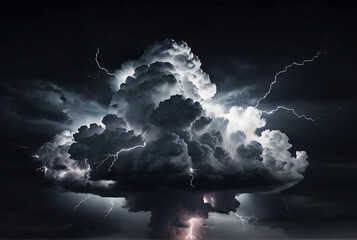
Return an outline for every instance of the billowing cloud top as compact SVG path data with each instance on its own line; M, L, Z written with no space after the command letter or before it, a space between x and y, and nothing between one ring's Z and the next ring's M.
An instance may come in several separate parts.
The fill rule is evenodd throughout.
M116 71L116 77L112 82L112 88L115 92L111 104L111 113L103 117L102 124L96 123L79 128L77 133L65 131L56 135L52 141L45 144L38 150L37 154L45 169L45 176L55 181L57 187L70 191L91 193L111 197L126 197L126 206L132 211L151 211L152 215L151 224L153 237L174 237L180 235L179 229L188 228L188 220L193 217L208 218L208 212L227 213L236 209L240 205L233 196L246 192L275 192L292 186L303 179L303 173L308 165L307 154L303 151L296 152L296 157L288 151L291 147L288 137L278 130L266 130L257 135L256 130L265 126L266 121L262 116L262 111L253 107L242 108L236 105L225 112L226 106L213 98L216 92L216 86L211 82L209 77L201 68L201 62L191 51L186 43L167 39L148 48L138 60L124 63L120 69ZM207 203L202 200L207 194L215 198L214 203ZM159 207L157 201L162 203Z

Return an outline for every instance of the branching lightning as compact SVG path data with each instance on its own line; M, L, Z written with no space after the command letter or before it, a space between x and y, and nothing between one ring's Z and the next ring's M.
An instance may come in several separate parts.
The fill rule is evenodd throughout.
M96 164L98 164L96 168L99 170L99 167L104 164L107 160L111 158L113 159L109 168L108 169L109 172L115 165L116 167L116 162L120 153L123 152L127 152L135 149L141 147L146 147L146 142L143 143L145 144L135 146L130 148L124 149L126 148L124 148L113 154L107 154L103 155L106 157L104 159L95 163Z
M199 169L193 169L191 166L189 170L190 172L190 174L189 174L191 177L190 181L190 185L192 188L196 188L195 187L193 184L194 177L198 170Z
M330 113L321 114L317 117L315 118L307 117L306 115L302 114L300 115L296 113L294 109L283 106L277 106L276 108L270 111L260 111L269 115L274 113L280 109L285 109L283 110L291 111L296 117L306 119L304 120L314 121L319 120L321 117L326 116L330 116L336 114L342 108L336 108L338 109Z
M262 112L267 114L269 115L274 113L280 109L285 109L283 110L291 111L296 117L300 118L304 118L306 120L312 121L316 121L317 119L318 118L314 118L308 117L305 115L304 114L300 115L296 113L294 109L285 107L283 106L277 106L279 107L275 107L277 108L270 111L262 111Z
M190 225L189 231L187 235L186 234L186 239L196 239L196 236L199 234L195 234L194 231L195 223L199 224L202 228L204 231L204 235L205 233L205 229L216 229L216 228L212 226L208 226L200 222L200 220L195 218L191 218L189 221Z
M302 66L306 64L304 63L312 62L317 58L318 58L320 54L327 53L325 52L318 51L317 54L310 59L303 60L301 63L294 62L289 65L285 66L286 67L282 70L275 74L274 79L270 84L269 89L264 95L264 96L259 99L256 104L254 108L257 108L262 100L266 99L269 94L271 93L273 86L277 81L279 75L287 72L289 68L290 68L294 66ZM335 114L335 113L341 109L342 108L338 108L338 109L331 113L321 114L318 117L314 118L305 116L307 115L301 114L297 114L295 110L293 108L289 108L284 106L277 106L276 108L270 111L261 111L269 115L274 113L281 109L289 111L293 113L296 117L305 119L306 120L311 121L315 121L319 119L324 116L330 116Z
M249 223L250 218L254 217L254 215L248 216L242 216L237 213L239 212L235 212L235 215L241 220L242 226L242 231L244 232L245 229L244 224L245 221Z
M110 201L111 202L111 206L108 210L104 216L104 217L102 221L103 222L104 222L113 209L114 207L114 203L112 198Z
M187 236L186 235L186 239L195 239L195 236L193 232L194 224L193 219L190 219L189 221L190 225L189 232Z
M205 229L210 229L211 230L216 229L216 228L212 226L208 226L200 222L199 220L195 219L197 222L202 228L204 232L205 235Z
M313 62L317 57L318 59L319 55L324 53L326 52L322 52L318 51L317 54L310 59L302 60L304 61L300 63L294 62L289 65L285 66L285 68L277 73L276 73L274 77L274 81L272 81L269 87L269 90L265 93L263 97L258 100L254 108L257 108L262 100L266 99L266 98L271 92L273 86L277 81L277 79L279 75L287 72L289 68L293 67L294 66L302 66L306 63L309 62Z
M80 207L81 204L88 200L91 196L90 193L86 198L80 201L74 208L74 213L75 213L77 208Z

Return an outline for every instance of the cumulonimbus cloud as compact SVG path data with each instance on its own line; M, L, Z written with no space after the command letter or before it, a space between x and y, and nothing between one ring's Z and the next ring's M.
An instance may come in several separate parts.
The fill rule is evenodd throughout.
M277 192L292 186L303 179L303 173L308 165L306 152L298 151L294 157L289 151L291 145L287 136L278 130L266 130L257 135L256 130L265 126L266 122L258 108L234 106L224 112L226 106L213 98L216 92L216 86L202 69L200 60L184 42L176 42L170 38L150 46L139 59L122 64L122 68L116 71L117 78L112 79L111 85L115 92L112 98L110 114L103 116L103 123L94 123L89 126L82 126L76 133L65 131L55 136L53 140L43 145L36 153L45 170L45 176L53 180L58 188L69 191L95 194L110 197L125 197L125 206L131 211L151 211L152 217L149 225L152 229L152 237L176 237L182 235L189 227L189 220L193 218L207 219L209 212L228 213L237 209L240 203L235 199L236 194L254 192ZM214 203L207 203L202 199L206 196L214 197Z

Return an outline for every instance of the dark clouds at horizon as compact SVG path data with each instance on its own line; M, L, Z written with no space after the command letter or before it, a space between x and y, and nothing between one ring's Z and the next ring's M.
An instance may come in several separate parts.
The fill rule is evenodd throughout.
M261 209L260 215L268 215L258 224L285 229L286 237L337 237L342 230L346 237L355 237L356 195L356 180L353 172L356 167L356 162L354 149L355 97L353 82L355 78L356 33L355 4L348 2L337 3L321 2L314 4L303 3L292 5L274 2L236 5L210 3L206 4L138 4L88 3L56 2L51 4L38 1L31 3L18 1L19 7L9 3L9 12L2 13L1 66L1 107L3 114L1 121L2 162L1 185L7 194L1 197L1 235L8 237L54 237L107 236L118 233L110 228L100 231L95 225L91 231L77 226L90 224L88 220L75 218L61 212L43 190L49 184L33 171L37 166L28 155L58 132L75 122L77 116L62 110L76 107L81 110L80 115L88 117L88 125L96 112L106 112L112 95L108 82L109 77L102 71L97 79L88 78L88 73L95 75L98 70L94 61L95 49L103 44L100 56L100 62L111 70L118 69L124 61L138 58L146 47L157 41L170 37L187 42L202 63L202 69L208 73L222 95L237 95L236 90L246 89L238 99L234 97L227 99L233 104L237 102L251 104L265 92L275 73L291 62L311 57L320 48L329 51L315 62L302 68L295 68L280 77L272 93L261 105L270 110L279 104L296 107L297 112L315 116L320 113L333 112L338 106L343 109L337 114L312 123L296 118L290 113L282 111L267 117L267 128L278 129L287 134L293 146L292 153L302 148L308 152L310 166L305 174L305 180L296 186L282 193L293 204L291 214L286 214L277 197L268 197L257 204L278 210L274 213ZM36 223L30 223L28 219L31 215L36 217ZM114 227L121 224L109 220L107 224ZM16 144L28 146L30 150L18 148ZM332 226L337 226L336 231L330 230Z

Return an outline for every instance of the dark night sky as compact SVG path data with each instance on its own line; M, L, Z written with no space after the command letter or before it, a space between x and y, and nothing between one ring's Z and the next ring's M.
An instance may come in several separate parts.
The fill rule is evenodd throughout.
M138 58L147 46L156 41L168 38L185 41L202 62L202 68L217 85L218 98L231 91L247 88L252 89L241 99L232 99L231 103L248 104L249 99L257 99L266 92L275 74L289 63L311 57L320 49L327 52L316 61L301 68L293 68L288 74L282 75L268 99L261 103L264 108L271 109L280 104L294 107L297 112L316 117L321 113L329 113L341 108L336 114L324 117L315 122L295 118L290 112L281 111L267 117L267 129L278 129L287 134L293 146L292 151L303 149L308 153L310 164L301 183L275 196L254 195L248 204L259 217L255 236L253 230L248 237L268 236L286 238L357 238L357 162L355 150L356 119L357 44L357 7L354 1L301 1L290 4L278 1L254 1L250 3L234 4L223 1L205 1L193 3L186 1L169 4L164 1L127 1L22 1L5 1L0 3L0 109L2 113L0 120L0 189L0 237L11 238L29 238L126 237L141 238L146 236L147 214L141 221L123 212L121 216L114 216L104 223L96 223L102 212L95 210L101 203L93 203L89 211L82 209L74 217L72 207L82 198L75 195L60 194L50 189L52 184L34 170L39 166L30 155L56 133L75 123L82 113L90 115L92 111L106 111L112 96L108 83L109 77L102 71L97 79L89 78L89 74L97 74L98 69L94 59L97 48L101 46L100 63L113 72L125 61ZM70 107L83 111L71 119L59 109L48 106L40 99L28 97L38 88L38 81L53 82L82 103ZM236 237L222 230L210 233L209 238ZM290 213L285 210L284 197L290 202ZM134 232L135 226L143 230ZM237 231L228 228L227 232Z

